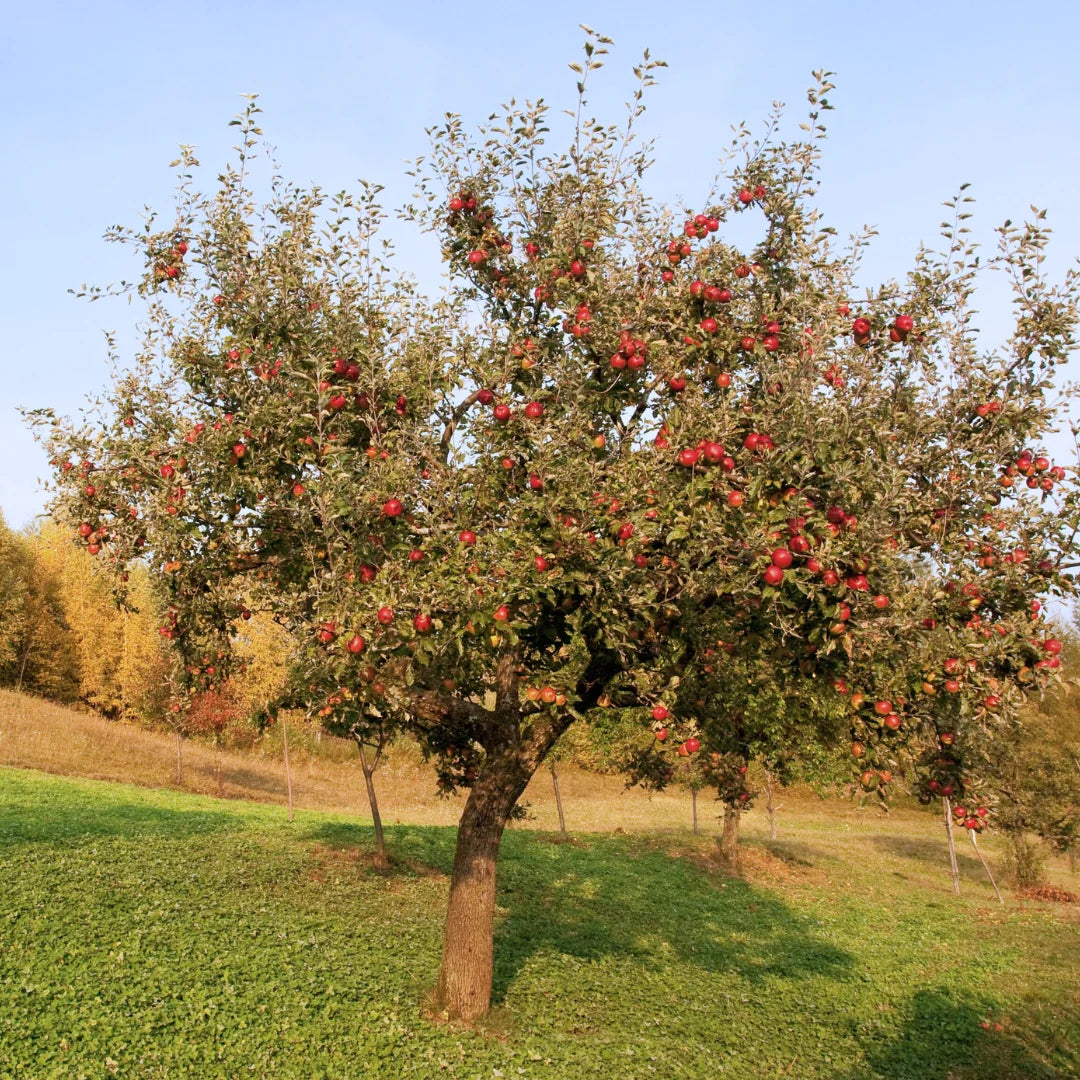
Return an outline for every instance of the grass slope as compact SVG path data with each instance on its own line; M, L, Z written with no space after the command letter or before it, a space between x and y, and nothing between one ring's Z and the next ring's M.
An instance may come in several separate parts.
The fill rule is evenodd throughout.
M1080 966L1080 924L1067 906L990 904L973 859L964 856L965 897L957 902L945 891L939 844L913 836L913 820L859 818L841 810L790 823L792 840L747 848L747 880L722 876L710 864L711 842L690 837L578 834L570 844L521 828L507 833L501 869L494 1014L486 1032L459 1031L423 1018L422 1000L436 973L453 829L401 825L388 830L395 868L381 875L369 866L370 829L333 815L302 811L291 825L280 808L0 768L0 1077L30 1078L405 1078L799 1078L957 1080L1066 1077L1080 1070L1076 974Z
M181 785L176 785L176 743L174 737L0 688L0 765L131 783L151 787L178 787L199 794L285 804L286 785L279 728L274 727L251 753L218 749L201 740L183 740ZM625 791L623 777L592 775L568 764L558 767L569 827L594 830L680 828L691 822L690 798L684 790L650 796L639 790ZM354 742L326 736L317 745L310 725L290 725L294 801L301 808L368 815L368 800ZM442 798L436 794L434 770L422 760L415 746L394 746L375 775L382 815L387 822L456 825L464 801L462 797ZM550 774L540 769L524 796L538 828L558 828Z

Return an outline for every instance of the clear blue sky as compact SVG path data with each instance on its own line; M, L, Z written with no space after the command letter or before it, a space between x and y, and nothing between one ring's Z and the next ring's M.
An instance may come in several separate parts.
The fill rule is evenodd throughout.
M387 185L389 204L401 203L410 191L402 162L426 151L425 129L451 109L475 124L512 95L572 105L573 77L565 65L578 55L583 21L615 39L615 49L593 92L596 110L614 118L631 85L629 70L646 46L670 64L652 98L644 129L659 139L654 190L693 202L706 189L733 121L761 122L774 99L789 103L792 125L802 110L812 68L837 71L821 201L841 233L871 222L881 229L870 268L879 276L903 275L920 240L934 241L943 201L967 180L978 198L976 232L989 244L1001 219L1022 217L1031 202L1049 208L1056 235L1052 263L1060 273L1080 251L1076 190L1080 169L1080 5L1066 0L1022 4L972 0L873 4L789 2L577 3L371 3L359 0L330 3L103 3L7 4L0 53L4 169L0 175L0 422L4 451L0 475L0 506L10 525L23 525L42 509L45 462L14 409L48 405L69 413L107 381L103 330L130 328L134 311L119 301L90 305L66 294L85 280L103 284L133 271L122 252L99 239L108 224L137 222L144 203L168 210L172 179L168 165L179 143L193 143L210 170L224 161L242 92L260 93L264 125L288 177L338 190L361 176ZM427 276L433 264L430 242L394 222L403 264ZM991 329L1005 324L992 303L983 322Z

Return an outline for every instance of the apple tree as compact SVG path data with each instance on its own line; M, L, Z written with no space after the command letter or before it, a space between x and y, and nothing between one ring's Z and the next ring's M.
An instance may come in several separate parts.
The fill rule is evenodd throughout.
M1014 655L1034 650L1010 619L1040 590L1073 586L1059 566L1077 510L1072 473L1021 500L999 478L1053 423L1052 373L1073 344L1075 279L1057 288L1038 274L1039 232L1008 233L999 263L1018 277L1017 333L998 354L977 352L966 312L975 269L959 232L944 256L923 251L907 278L865 291L856 285L861 241L840 245L813 204L829 82L821 75L812 91L808 133L790 141L739 136L722 178L702 188L698 208L669 208L643 189L653 149L635 134L656 62L644 59L625 126L587 119L586 88L608 44L590 33L579 72L579 105L566 150L549 149L547 106L511 103L474 138L454 114L432 132L432 153L415 165L417 196L403 215L438 235L451 282L444 296L432 301L390 263L374 188L333 196L272 177L263 202L256 196L257 109L241 116L238 158L207 195L194 182L196 159L184 150L175 219L110 234L139 252L145 271L126 289L145 300L144 347L108 393L112 410L49 428L60 510L80 539L120 574L135 559L158 567L167 613L160 634L175 645L188 694L214 685L228 671L233 622L243 610L271 611L303 644L296 691L341 713L342 722L413 733L434 762L441 789L469 791L459 825L436 1001L447 1014L473 1021L490 1006L497 857L502 833L526 785L566 728L614 710L650 731L656 706L669 702L682 740L706 745L709 694L682 690L725 671L704 669L715 641L745 641L755 659L766 649L778 674L828 688L855 668L906 702L906 643L922 639L924 579L968 579L983 534L1019 538L1048 570L1031 576L1018 567L980 587L995 675L1013 686ZM878 725L872 705L850 714L871 758L886 760L912 723ZM745 252L723 240L725 223L748 214L761 241Z

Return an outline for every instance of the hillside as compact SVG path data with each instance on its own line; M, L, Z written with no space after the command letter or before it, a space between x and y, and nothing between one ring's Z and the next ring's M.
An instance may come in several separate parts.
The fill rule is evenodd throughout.
M94 714L51 704L34 697L0 689L0 765L36 769L56 774L126 782L151 787L178 787L193 793L285 804L286 784L279 734L267 739L255 753L220 751L204 741L185 740L182 749L182 785L176 784L177 750L174 736L104 719ZM691 821L690 795L681 791L650 796L638 790L626 790L622 778L598 776L561 764L558 773L569 829L682 829ZM294 802L297 807L369 816L366 792L353 743L325 736L317 746L311 734L294 727L290 731ZM375 776L382 814L389 823L456 824L463 799L437 796L434 775L413 747L393 748ZM550 773L541 769L525 794L534 827L556 829L558 824ZM703 824L714 812L704 796L700 803Z

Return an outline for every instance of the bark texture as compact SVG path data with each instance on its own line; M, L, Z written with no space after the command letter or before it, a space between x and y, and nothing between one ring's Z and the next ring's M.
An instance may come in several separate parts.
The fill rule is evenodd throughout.
M517 702L516 675L509 666L498 671L496 705L485 746L487 758L469 794L459 825L447 913L442 961L435 993L436 1006L450 1018L472 1022L483 1016L490 1007L493 972L497 858L502 835L513 808L554 743L572 721L571 716L541 717L523 728Z
M493 976L493 948L497 858L502 835L511 811L528 781L527 777L514 782L505 777L488 773L471 791L459 824L447 913L442 961L436 992L437 1004L449 1017L471 1022L483 1016L489 1009Z
M738 808L725 806L723 822L723 831L720 841L721 855L725 862L733 869L738 869L738 840L740 813Z

